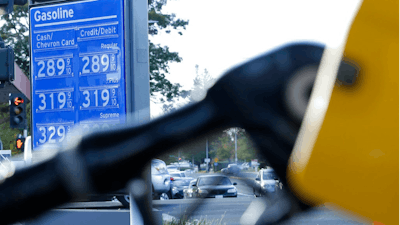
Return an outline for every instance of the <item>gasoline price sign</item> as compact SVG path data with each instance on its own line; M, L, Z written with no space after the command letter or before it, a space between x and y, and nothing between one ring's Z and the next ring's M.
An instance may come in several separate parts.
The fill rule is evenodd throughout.
M125 50L124 45L124 10L123 1L117 0L105 0L99 1L88 0L30 7L31 40L30 44L32 56L31 68L32 80L32 128L33 150L45 144L59 144L67 140L68 134L74 127L79 125L82 130L107 129L125 122L126 116Z

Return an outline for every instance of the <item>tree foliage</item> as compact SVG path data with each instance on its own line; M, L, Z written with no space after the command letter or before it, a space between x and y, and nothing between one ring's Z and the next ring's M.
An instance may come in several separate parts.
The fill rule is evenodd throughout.
M30 65L29 37L29 29L28 8L28 4L22 6L14 6L14 12L10 14L2 15L0 20L5 22L0 28L1 36L5 43L5 44L10 46L14 49L15 61L16 63L21 69L28 78L30 77L29 65Z
M238 128L231 128L226 130L221 133L219 138L211 144L212 147L215 151L216 156L219 160L224 161L222 160L227 160L232 163L235 159L235 148L234 133L237 132L237 155L238 161L248 161L251 159L257 158L257 152L255 147L253 143L246 133L244 129Z
M15 60L17 64L30 79L30 72L29 67L30 63L29 40L29 23L28 4L21 6L14 6L14 11L13 13L1 16L1 20L5 22L0 28L1 35L6 45L13 47L15 54ZM165 77L169 72L169 65L173 62L181 62L182 59L177 52L171 52L167 46L157 45L149 41L150 88L151 94L157 92L161 93L164 98L169 99L179 95L181 86L178 84L173 84ZM167 33L171 33L171 30L175 30L182 36L182 30L186 29L188 22L187 20L178 19L175 14L162 14L162 8L167 4L167 0L148 0L148 15L149 21L156 21L148 25L148 32L151 37L160 33L159 32L163 30Z
M197 64L195 67L196 72L196 76L194 80L192 81L194 82L192 91L191 92L191 97L192 101L199 101L204 98L208 89L215 83L216 79L212 77L209 73L207 69L204 69L203 73L199 73L199 67Z

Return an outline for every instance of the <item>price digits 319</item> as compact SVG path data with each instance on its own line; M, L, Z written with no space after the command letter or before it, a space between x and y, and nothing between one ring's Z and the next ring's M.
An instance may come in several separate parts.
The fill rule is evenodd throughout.
M91 55L85 56L81 58L81 73L83 74L96 73L101 73L113 71L116 71L116 59L115 54L104 54L100 55Z
M70 127L61 125L62 126L47 126L49 127L42 126L38 128L40 135L39 143L41 144L48 143L52 143L61 142L65 139L66 135L69 131Z
M39 110L54 110L68 108L72 108L72 93L70 92L55 92L48 94L47 95L43 93L39 94L40 101ZM46 96L48 96L50 100L50 102L46 101ZM56 100L54 99L57 98Z
M117 104L116 93L116 89L97 89L95 90L85 90L82 92L83 96L83 100L82 105L84 108L93 107L99 107L116 106Z
M66 75L71 75L72 73L72 69L71 58L57 58L59 59L54 59L42 60L38 61L38 65L39 69L38 74L37 76L40 78L57 76Z

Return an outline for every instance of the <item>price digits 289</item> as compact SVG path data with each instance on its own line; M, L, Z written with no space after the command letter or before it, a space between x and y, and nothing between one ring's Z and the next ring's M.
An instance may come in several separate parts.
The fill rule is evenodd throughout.
M72 67L71 58L56 58L54 59L38 60L37 65L39 68L37 76L39 78L51 77L56 76L68 75L72 75Z
M81 64L80 69L81 67L81 74L102 73L116 71L116 58L115 54L110 54L106 53L108 54L94 55L87 55L80 58Z

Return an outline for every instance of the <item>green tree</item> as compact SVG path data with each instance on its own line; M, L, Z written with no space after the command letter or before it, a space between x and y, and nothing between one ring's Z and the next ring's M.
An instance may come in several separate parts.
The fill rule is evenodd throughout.
M30 72L29 67L30 63L29 40L29 23L28 4L21 6L14 6L14 12L0 17L4 23L0 28L1 36L6 44L14 48L15 56L15 60L17 64L30 79ZM169 99L179 95L181 86L178 84L173 84L165 77L169 72L169 65L173 62L180 62L182 60L177 52L171 52L167 46L157 45L149 41L150 88L151 94L158 92L162 94L163 98ZM171 30L175 30L182 36L182 30L186 29L188 22L187 20L178 19L175 14L162 14L162 8L167 4L167 0L148 0L148 15L149 21L154 21L156 22L149 25L148 32L150 36L156 36L161 30L171 34Z
M224 160L228 160L230 163L234 156L234 142L232 141L232 137L225 131L223 131L219 137L211 144L213 149L214 149L216 157L220 160L222 161Z
M237 145L237 154L238 160L243 161L247 161L247 162L253 159L257 158L257 151L253 143L249 137L245 134L243 136L239 137L238 136Z
M16 63L21 69L28 78L30 77L29 65L30 65L29 37L29 27L28 8L28 4L22 6L14 6L14 11L10 14L3 15L0 17L4 24L0 28L1 36L4 40L5 44L10 46L14 49L15 61Z
M194 80L193 81L194 83L193 88L191 92L191 97L192 101L198 101L202 100L205 96L208 89L215 83L216 79L212 77L209 73L207 69L204 69L203 73L199 73L199 67L197 64L195 67L196 72L196 76Z

